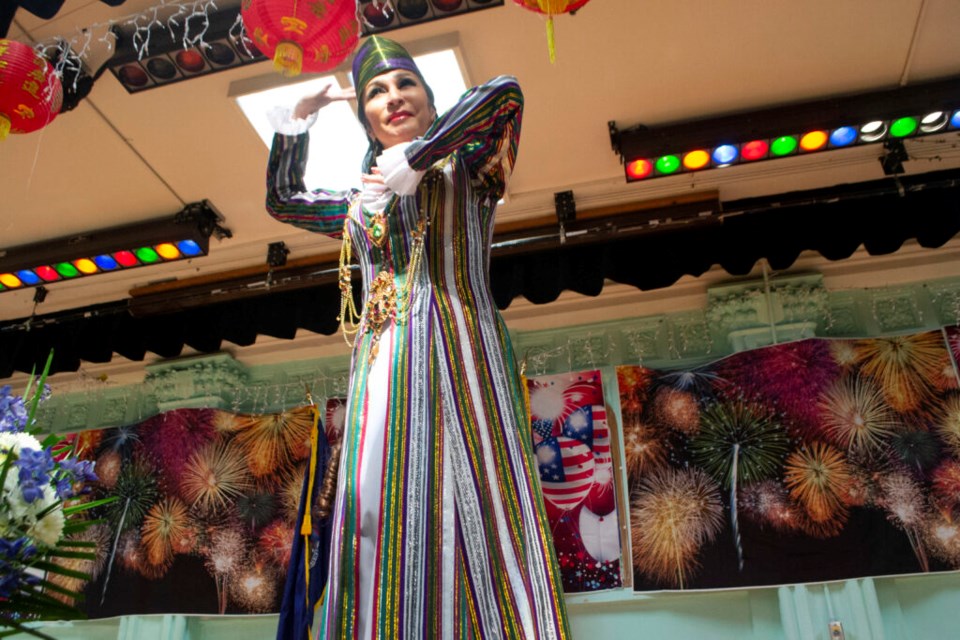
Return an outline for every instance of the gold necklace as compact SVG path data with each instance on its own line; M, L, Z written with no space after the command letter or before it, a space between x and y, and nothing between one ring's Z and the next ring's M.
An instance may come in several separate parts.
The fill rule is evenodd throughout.
M399 291L396 285L396 277L392 270L381 270L370 284L367 298L362 314L358 313L354 302L351 277L352 246L348 216L344 224L339 265L339 286L341 294L341 307L338 319L346 342L351 347L355 346L355 336L362 331L371 332L373 336L367 361L372 364L378 353L380 339L385 328L391 320L403 325L409 315L414 285L422 260L427 231L433 211L444 201L442 163L428 172L421 181L419 188L420 215L416 230L412 233L410 257L407 267L407 277ZM359 217L367 236L379 249L388 241L387 214L393 210L400 198L395 198L384 212L374 215L369 226L365 223L362 210Z

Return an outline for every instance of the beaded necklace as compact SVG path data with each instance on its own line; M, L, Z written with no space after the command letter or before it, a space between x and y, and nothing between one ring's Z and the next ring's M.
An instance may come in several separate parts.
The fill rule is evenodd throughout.
M362 314L358 313L354 301L351 276L352 246L348 216L344 224L339 265L339 286L341 294L341 307L338 319L346 342L349 346L354 347L357 333L371 332L373 336L368 358L368 362L372 364L378 352L379 342L385 328L392 319L400 325L405 322L409 314L415 281L422 259L427 230L433 213L443 202L444 197L442 163L428 172L422 179L418 188L418 200L420 204L420 213L416 230L412 232L410 258L407 267L407 277L401 288L397 288L392 259L386 260L390 268L380 271L371 283ZM375 214L367 221L361 206L358 218L369 240L389 256L389 236L387 222L388 215L396 215L400 196L393 198L385 210Z

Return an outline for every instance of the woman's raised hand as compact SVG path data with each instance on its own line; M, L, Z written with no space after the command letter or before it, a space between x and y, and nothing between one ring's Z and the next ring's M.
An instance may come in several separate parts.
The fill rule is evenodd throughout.
M296 104L293 115L295 119L305 119L314 113L333 102L347 100L355 99L356 93L353 88L341 89L338 85L330 84L321 89L318 93L303 98Z

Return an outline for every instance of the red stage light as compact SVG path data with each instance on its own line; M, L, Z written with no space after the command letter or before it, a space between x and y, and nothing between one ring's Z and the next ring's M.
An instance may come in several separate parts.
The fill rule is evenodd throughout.
M745 160L750 161L762 159L766 156L769 150L769 145L767 141L763 140L754 140L743 145L741 149L741 157Z
M637 180L645 178L649 176L653 173L654 166L648 159L638 159L626 164L626 172L631 179Z

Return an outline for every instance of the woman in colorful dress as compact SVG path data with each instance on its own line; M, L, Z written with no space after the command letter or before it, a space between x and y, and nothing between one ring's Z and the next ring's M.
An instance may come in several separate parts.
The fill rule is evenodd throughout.
M502 76L467 92L451 110L437 118L431 91L410 55L398 43L374 36L363 43L352 65L359 117L370 139L361 191L307 191L303 183L308 128L321 106L354 95L332 88L300 101L294 113L272 115L277 131L269 160L267 209L277 220L343 239L341 320L347 333L356 317L348 403L333 518L333 539L326 592L318 614L320 638L464 638L541 639L569 637L560 579L540 492L520 380L506 328L491 298L488 275L494 214L517 154L523 98L515 79ZM353 308L348 273L352 253L360 263L365 304L358 314Z

